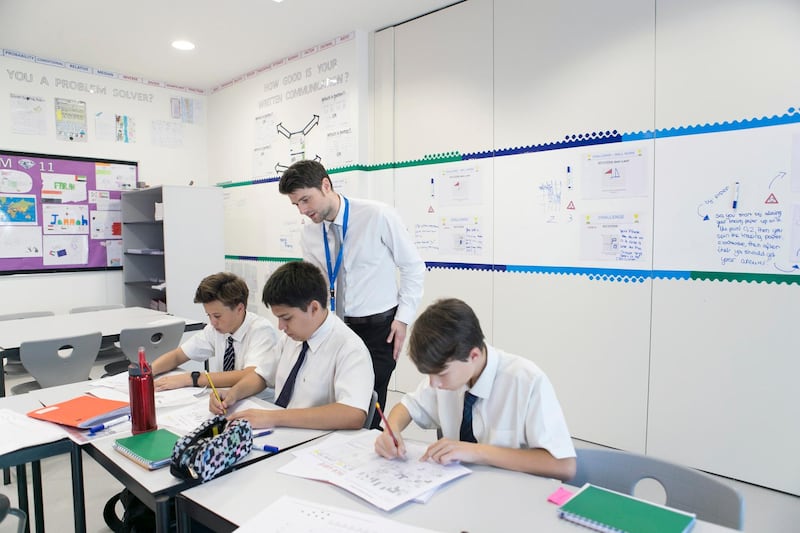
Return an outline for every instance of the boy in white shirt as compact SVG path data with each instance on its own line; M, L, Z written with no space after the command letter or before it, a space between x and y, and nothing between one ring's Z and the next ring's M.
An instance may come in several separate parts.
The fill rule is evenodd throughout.
M387 418L398 445L387 430L376 439L375 451L388 459L406 455L401 432L412 420L425 429L439 428L444 436L429 447L421 460L431 459L443 464L455 461L483 464L565 480L574 477L576 464L574 447L561 409L552 386L545 374L530 360L500 351L486 344L477 316L467 304L457 299L444 299L434 303L417 318L409 340L409 356L426 378L413 393L408 394L392 409Z
M272 324L265 318L246 310L249 290L244 280L231 273L221 272L205 277L196 290L194 302L202 304L210 322L204 328L179 347L158 357L152 364L154 375L167 372L190 360L207 361L212 381L216 387L230 387L248 373L252 373L258 365L273 366L278 362L276 348L278 333ZM174 374L157 378L154 384L157 391L193 386L208 386L205 374L196 371L189 373Z
M212 395L210 401L210 411L221 415L240 399L259 393L269 384L275 386L275 403L285 409L250 409L231 414L230 419L245 418L256 428L269 428L279 426L325 429L359 429L364 424L371 400L374 379L370 354L362 340L333 313L327 307L328 289L323 275L315 265L305 262L290 262L279 267L266 282L262 296L263 302L278 319L279 329L284 333L278 342L279 359L277 365L258 367L254 373L246 375L228 391L220 391L221 403Z

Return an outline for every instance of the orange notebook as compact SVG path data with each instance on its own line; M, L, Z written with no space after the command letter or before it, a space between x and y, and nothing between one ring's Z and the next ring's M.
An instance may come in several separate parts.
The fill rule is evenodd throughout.
M130 413L129 403L121 401L100 398L88 395L83 395L66 401L37 409L28 413L28 416L41 420L52 422L82 429L87 429L111 419L126 415Z

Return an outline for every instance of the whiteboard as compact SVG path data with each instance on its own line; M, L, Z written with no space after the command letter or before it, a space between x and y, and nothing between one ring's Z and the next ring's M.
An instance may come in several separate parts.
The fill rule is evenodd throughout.
M800 254L800 124L791 124L700 135L691 135L661 139L656 141L658 186L655 207L658 218L656 229L655 268L665 270L686 270L783 274L796 272Z

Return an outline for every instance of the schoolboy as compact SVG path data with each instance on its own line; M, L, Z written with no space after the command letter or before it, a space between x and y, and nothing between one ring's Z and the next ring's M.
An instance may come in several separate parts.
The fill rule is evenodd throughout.
M273 325L265 318L246 310L249 290L245 281L232 273L221 272L205 277L196 289L194 302L202 304L209 320L204 329L193 336L179 347L158 357L152 364L153 373L157 375L169 371L190 360L207 361L212 381L216 387L231 387L245 375L253 372L257 366L274 366L277 361L276 348L278 333ZM165 390L193 386L209 386L205 374L195 371L190 373L173 374L155 379L155 390Z
M263 302L278 319L278 327L283 333L278 342L279 361L275 366L265 365L246 375L228 391L220 391L222 404L211 395L210 410L218 415L229 409L240 399L256 394L270 384L275 386L275 403L286 409L247 409L231 415L231 419L246 418L255 428L268 428L279 426L325 429L357 429L363 426L372 396L373 370L369 352L361 339L327 308L328 289L323 275L315 265L305 262L290 262L279 267L266 282L262 296Z
M441 428L443 437L429 447L421 460L431 459L443 464L455 461L483 464L566 480L574 476L576 465L574 448L558 401L552 386L545 374L530 360L500 351L486 344L476 315L466 303L457 299L444 299L434 303L417 318L409 339L409 355L419 371L428 376L414 392L407 395L389 412L388 421L398 442L395 447L392 435L386 430L376 439L375 450L379 455L389 458L405 456L405 446L400 433L412 420L424 429ZM469 409L470 400L464 401L471 395L476 399Z

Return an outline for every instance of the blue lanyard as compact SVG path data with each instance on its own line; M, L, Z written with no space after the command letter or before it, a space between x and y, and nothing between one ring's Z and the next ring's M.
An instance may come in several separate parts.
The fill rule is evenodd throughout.
M336 311L335 298L335 285L336 281L342 261L344 244L348 225L349 215L349 201L346 197L342 197L345 204L343 218L342 237L335 265L332 267L330 249L327 236L326 224L322 223L323 239L325 251L329 281L331 311Z

